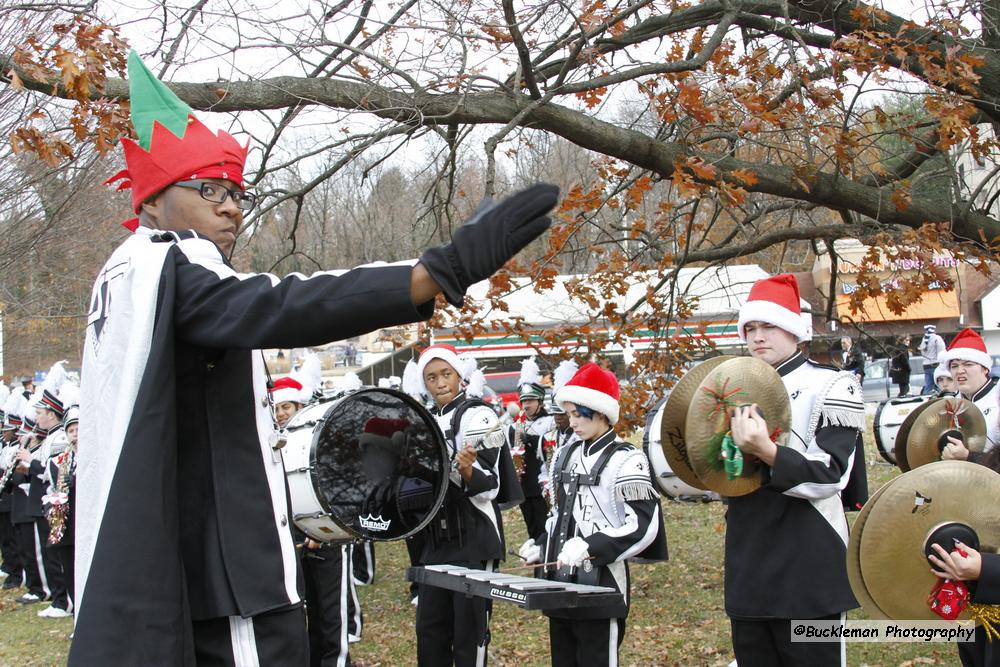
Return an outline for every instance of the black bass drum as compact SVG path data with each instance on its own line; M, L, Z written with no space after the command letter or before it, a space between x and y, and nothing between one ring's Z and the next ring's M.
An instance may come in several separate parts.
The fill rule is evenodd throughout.
M884 460L893 465L897 465L895 453L895 442L900 426L909 414L936 395L924 395L891 399L879 404L875 414L873 426L875 441L880 454Z
M417 533L429 523L442 504L447 487L449 467L446 446L433 417L413 398L396 390L368 388L307 406L294 415L284 430L288 442L282 450L295 525L312 539L325 542L345 542L359 540L386 541L403 539Z

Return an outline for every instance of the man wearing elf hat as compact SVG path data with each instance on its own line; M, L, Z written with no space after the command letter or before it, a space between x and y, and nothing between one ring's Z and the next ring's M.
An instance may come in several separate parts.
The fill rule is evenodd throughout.
M460 360L454 347L438 343L424 350L415 364L408 364L403 380L404 391L431 399L435 406L430 410L445 437L451 466L446 493L440 510L414 544L421 545L421 553L414 560L421 565L454 564L471 568L493 570L506 554L501 509L523 501L504 433L496 413L480 398L484 383L481 374ZM420 583L418 587L416 619L417 663L420 667L481 667L487 663L491 601Z
M552 470L556 500L543 532L522 544L518 553L527 564L557 563L557 567L543 566L544 577L577 583L611 587L622 594L621 601L593 607L545 610L550 622L551 664L577 667L618 666L618 648L623 639L630 602L628 559L667 560L667 546L658 494L653 487L645 453L620 439L613 428L619 417L619 382L613 373L593 363L585 364L556 394L578 439L566 445L558 455Z
M732 642L739 667L845 665L844 642L791 643L790 619L843 619L847 610L857 607L845 570L848 527L844 507L858 508L868 495L861 435L865 422L863 395L854 375L809 361L797 349L809 336L801 315L798 285L793 275L786 274L756 281L738 315L739 334L753 356L775 367L791 399L792 429L787 446L778 447L771 439L772 431L754 406L735 408L731 421L732 438L743 453L762 461L762 486L750 494L729 498L725 551L725 606L731 620Z
M431 316L438 292L459 306L469 285L488 277L545 230L559 190L541 184L478 211L472 222L457 229L450 244L426 251L417 263L362 267L341 274L319 272L311 276L238 273L229 262L244 216L255 204L256 197L245 189L243 175L248 149L226 133L211 131L131 53L128 60L131 116L137 140L122 139L126 168L111 178L132 191L133 233L115 251L99 273L92 292L83 363L77 497L89 510L76 516L77 619L69 665L148 664L305 664L307 642L283 467L267 394L267 375L259 349L308 347Z

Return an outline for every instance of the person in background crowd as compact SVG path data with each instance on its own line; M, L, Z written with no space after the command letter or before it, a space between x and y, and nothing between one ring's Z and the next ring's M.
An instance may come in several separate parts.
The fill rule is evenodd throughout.
M934 381L938 395L954 394L957 390L957 386L949 370L942 364L940 364L934 371Z
M898 397L906 397L909 393L909 389L911 373L910 364L910 353L909 348L911 341L910 335L903 335L896 338L896 345L890 358L889 375L892 383L898 386Z
M848 371L855 374L858 378L858 383L863 385L864 373L864 356L859 347L855 345L852 339L845 335L841 340L842 353L840 366L842 370Z
M934 371L941 361L941 356L947 349L941 336L936 333L936 325L924 325L924 335L919 346L919 351L923 358L924 384L921 394L929 394L935 390Z

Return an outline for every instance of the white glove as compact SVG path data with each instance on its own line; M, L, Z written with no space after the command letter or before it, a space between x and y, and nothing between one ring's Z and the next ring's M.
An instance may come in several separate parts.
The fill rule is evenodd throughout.
M535 543L535 539L529 539L521 545L518 551L518 555L527 565L539 563L541 562L541 547Z
M564 545L557 558L558 562L563 566L574 567L579 567L583 562L589 558L588 544L582 537L574 537L567 541Z

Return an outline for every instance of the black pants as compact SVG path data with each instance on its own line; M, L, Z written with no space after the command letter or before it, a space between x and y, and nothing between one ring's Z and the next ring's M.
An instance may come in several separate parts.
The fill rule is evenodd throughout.
M44 600L49 594L47 573L44 572L44 560L41 555L41 548L36 549L36 531L34 522L13 524L16 538L25 576L25 585L29 592Z
M313 551L303 553L301 560L305 585L310 661L310 667L350 667L349 642L360 640L362 625L361 611L353 578L352 550L350 546L332 545Z
M548 514L548 507L546 501L540 496L533 496L531 497L526 497L524 501L520 506L523 518L530 538L536 538L545 532L545 524Z
M66 595L66 585L61 564L53 555L48 544L50 529L47 518L42 517L35 520L36 547L40 552L43 567L39 573L48 599L54 600L59 596L65 603Z
M405 540L407 550L411 567L423 565L421 555L424 550L427 537L426 536L427 530L423 530ZM411 582L409 590L411 598L418 596L419 585L415 582Z
M898 397L902 397L907 395L909 391L910 386L910 382L909 377L907 377L897 381L895 384L898 386Z
M308 664L308 645L304 609L300 607L293 607L246 618L235 616L193 621L193 628L197 667L239 667L245 664L302 666Z
M624 636L626 623L624 618L598 619L589 619L585 620L550 617L549 624L551 663L553 667L618 667L618 650Z
M416 615L416 626L418 667L485 667L487 660L487 650L489 642L489 620L493 602L483 598L466 596L465 594L422 584L419 587L419 599ZM468 567L484 568L482 563L459 563Z
M843 641L810 643L791 641L791 623L789 619L759 620L731 619L732 639L736 660L740 667L797 667L807 665L811 667L842 667L846 665L846 653ZM838 620L842 618L841 613L829 616L821 617L814 620Z
M0 512L0 562L0 569L7 573L7 582L19 583L23 581L22 560L16 537L16 533L10 518L10 512Z
M1000 667L1000 643L995 639L991 642L987 639L983 626L977 626L975 632L975 643L958 643L958 651L961 663L965 667Z
M353 576L356 584L361 585L369 585L374 583L375 575L375 556L374 543L369 541L363 541L353 545L352 553L353 571Z
M73 544L48 546L47 550L51 559L58 565L61 577L60 584L52 589L52 606L68 611L73 611L74 607L74 551Z

